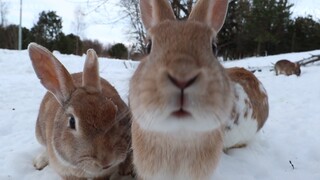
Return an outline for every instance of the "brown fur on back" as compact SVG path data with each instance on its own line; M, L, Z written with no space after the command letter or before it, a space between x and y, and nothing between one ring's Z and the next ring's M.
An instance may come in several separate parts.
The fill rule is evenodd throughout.
M228 67L227 72L230 78L233 82L238 83L243 87L249 98L252 106L253 112L253 119L257 119L258 123L258 130L262 127L267 119L269 110L268 104L268 100L266 92L259 81L252 72L249 71L243 68L239 68L235 67L236 68L229 68Z

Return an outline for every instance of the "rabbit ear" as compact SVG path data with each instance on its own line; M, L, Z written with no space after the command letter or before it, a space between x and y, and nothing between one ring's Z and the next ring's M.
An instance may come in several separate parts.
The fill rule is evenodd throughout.
M70 98L71 94L75 89L75 85L74 84L71 76L62 64L54 57L50 51L43 47L35 43L30 43L28 47L29 54L32 64L37 76L41 81L42 85L49 91L54 94L56 98L61 105L65 102Z
M98 58L96 53L93 49L89 49L88 51L87 49L87 55L83 71L82 84L85 87L91 89L89 90L97 91L101 92L101 85L99 73L99 67Z
M140 0L140 8L142 20L146 29L148 30L150 28L165 20L174 20L175 18L175 16L171 7L168 0Z
M189 20L192 20L202 22L207 24L211 27L217 32L219 32L223 25L227 13L228 5L228 0L198 0L198 1L192 10L189 17Z

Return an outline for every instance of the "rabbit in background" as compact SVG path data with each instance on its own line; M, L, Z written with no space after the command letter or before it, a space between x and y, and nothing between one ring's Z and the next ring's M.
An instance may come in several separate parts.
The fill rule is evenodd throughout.
M294 63L288 60L282 59L284 60L280 60L275 63L274 68L276 75L283 74L287 76L293 75L294 74L298 76L300 76L301 72L300 65L298 62Z

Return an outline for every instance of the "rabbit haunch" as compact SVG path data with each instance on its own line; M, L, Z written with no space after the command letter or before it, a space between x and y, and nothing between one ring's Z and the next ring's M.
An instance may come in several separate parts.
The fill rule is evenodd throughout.
M99 76L98 62L96 54L93 50L88 50L83 73L69 74L62 64L45 48L32 42L28 47L30 56L35 71L42 84L48 91L42 100L36 125L36 136L38 140L46 149L34 159L34 166L40 170L50 163L51 167L64 179L99 178L109 178L112 174L118 174L122 169L131 168L130 143L130 114L127 106L121 99L114 87Z
M249 71L248 71L243 68L228 68L227 71L230 78L233 83L234 90L235 96L235 100L232 111L231 121L227 122L224 132L224 149L226 150L230 148L241 147L246 145L263 126L268 117L269 111L268 98L267 93L261 82Z

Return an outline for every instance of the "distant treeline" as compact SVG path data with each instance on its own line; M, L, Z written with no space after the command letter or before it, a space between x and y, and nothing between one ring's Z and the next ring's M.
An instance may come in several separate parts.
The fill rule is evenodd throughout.
M30 42L35 42L42 45L47 48L51 51L56 50L64 54L68 54L81 55L85 53L87 49L92 48L96 51L99 56L119 58L120 59L126 59L128 51L125 45L118 43L114 45L104 45L98 40L81 40L79 36L72 34L65 35L62 31L62 18L58 16L55 11L50 11L46 12L44 11L39 14L39 20L30 30L26 28L22 28L22 49L26 49ZM7 49L18 49L18 35L19 27L16 25L10 25L8 26L0 26L0 48Z
M253 56L268 55L291 52L295 52L312 50L320 48L320 21L315 21L313 17L311 16L291 18L292 13L290 9L294 6L286 0L234 0L229 3L229 9L224 26L220 32L218 38L218 44L220 48L220 55L224 56L227 59L239 59L244 57Z
M232 0L229 4L229 8L225 23L218 36L218 41L219 55L224 57L225 60L240 59L245 57L269 55L291 52L295 52L312 50L320 48L320 20L316 20L310 15L302 17L291 18L291 8L294 6L286 0ZM82 55L89 48L94 48L97 52L99 56L108 56L118 58L131 58L144 56L141 54L128 53L128 49L123 44L119 43L113 46L109 45L105 46L97 40L81 40L79 36L72 34L65 35L62 31L62 18L56 15L54 11L40 12L38 22L30 29L23 28L22 32L23 36L22 48L25 49L30 42L36 42L46 47L50 50L57 50L65 54L71 54ZM0 48L13 49L17 49L18 45L18 25L9 25L8 27L0 26ZM184 4L173 8L175 12L180 12ZM188 0L190 6L197 1L194 0ZM185 19L178 14L176 18ZM136 46L134 47L144 49L144 46ZM136 48L135 52L144 52ZM192 7L188 8L183 8L190 11ZM181 1L175 0L176 4ZM138 35L135 39L140 39ZM129 28L135 31L137 29Z

